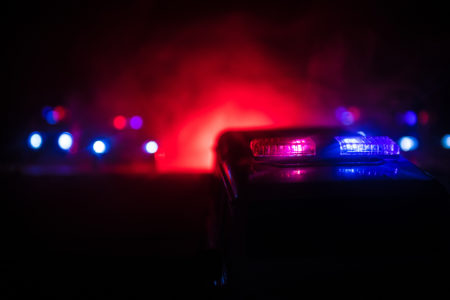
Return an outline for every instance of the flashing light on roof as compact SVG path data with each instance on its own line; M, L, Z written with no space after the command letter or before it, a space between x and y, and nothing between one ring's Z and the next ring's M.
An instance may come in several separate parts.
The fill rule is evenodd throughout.
M150 141L146 143L144 148L147 153L152 154L156 153L158 149L158 144L154 141Z
M68 150L72 147L73 141L72 135L69 132L65 132L61 134L58 139L58 143L59 147L63 150Z
M418 148L419 144L418 140L414 137L410 136L404 136L399 140L399 144L401 148L401 150L406 152L411 151L412 151Z
M293 157L314 156L316 153L316 147L315 143L311 138L307 137L308 138L260 138L252 140L250 144L251 149L254 157L287 157L285 158Z
M34 132L30 134L28 142L29 142L29 146L34 149L39 149L42 145L43 140L41 134L38 132Z
M394 156L399 155L400 151L399 146L393 141L388 137L384 136L372 137L357 136L351 137L338 136L334 138L338 141L340 148L340 155L343 156Z
M106 144L103 140L96 140L92 145L92 147L93 151L97 154L103 154L105 153L107 149Z
M357 131L357 135L358 134L365 137L366 135L367 134L363 131Z
M444 149L450 149L450 134L447 134L443 136L441 140L441 143Z

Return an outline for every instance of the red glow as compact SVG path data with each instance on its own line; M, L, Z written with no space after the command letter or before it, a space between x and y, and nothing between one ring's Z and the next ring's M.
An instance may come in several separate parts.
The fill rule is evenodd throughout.
M429 115L427 111L423 110L421 111L420 111L418 115L419 123L423 125L426 125L429 121Z
M276 58L255 37L254 28L249 28L247 23L238 18L231 18L206 26L198 24L182 30L177 35L158 44L150 43L147 47L143 47L113 79L106 77L98 89L97 100L105 109L111 109L133 113L138 112L147 121L143 134L157 139L159 148L155 158L158 171L206 171L212 169L214 160L214 146L217 137L223 130L262 127L266 128L309 125L332 125L336 123L334 119L319 113L327 110L320 104L325 100L340 100L340 95L335 90L320 86L302 74L307 73L316 78L322 71L318 66L323 62L327 53L309 59L300 72ZM340 55L327 58L328 65L333 67L333 72L339 75L340 63L332 63L341 59ZM322 72L329 74L330 67Z
M60 106L56 106L52 111L52 116L54 121L57 123L63 120L66 116L66 111L64 107Z
M349 107L348 110L353 116L354 121L357 121L360 117L360 111L357 107L351 106L353 107Z
M113 120L113 126L118 130L122 130L126 127L127 121L125 117L120 115L118 116L116 116Z
M309 114L300 107L295 105L295 99L279 93L277 89L269 85L265 86L254 85L250 83L234 83L229 86L220 87L210 95L205 95L205 99L215 99L209 107L195 111L176 124L175 130L166 132L161 141L161 151L165 153L165 158L157 158L158 169L166 171L171 170L211 170L214 160L214 147L216 139L221 132L227 129L236 129L260 127L264 128L314 124L314 115L310 109ZM284 105L274 105L274 103L281 103Z

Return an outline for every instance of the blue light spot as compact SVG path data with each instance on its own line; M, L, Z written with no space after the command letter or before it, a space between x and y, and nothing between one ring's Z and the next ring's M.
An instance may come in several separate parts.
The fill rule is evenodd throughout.
M444 149L450 149L450 134L447 134L443 136L441 140L441 143Z
M415 112L413 111L407 111L403 116L403 120L406 124L410 126L414 126L417 122L417 116Z
M63 150L68 150L72 147L73 141L72 135L70 133L66 132L65 132L61 134L58 139L58 143L59 147Z
M37 132L33 132L29 137L28 143L29 141L29 146L34 149L39 149L42 145L43 140L41 134Z
M55 110L48 106L47 106L43 108L42 113L43 116L47 123L51 125L55 125L59 121L55 112Z
M418 140L414 137L410 136L404 136L399 140L399 144L402 151L409 152L407 151L412 151L418 148L419 144Z
M100 140L97 140L93 143L92 147L93 151L97 154L101 154L105 153L107 149L106 144L104 141Z
M335 111L335 115L337 120L344 125L348 126L349 125L353 124L357 118L355 116L350 110L345 108L346 107L338 107Z
M158 144L154 141L150 141L145 144L145 151L150 154L153 154L157 152L158 148Z

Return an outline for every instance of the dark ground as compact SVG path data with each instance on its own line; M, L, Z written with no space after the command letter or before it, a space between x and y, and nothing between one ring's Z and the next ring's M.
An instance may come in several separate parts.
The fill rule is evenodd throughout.
M102 174L54 175L25 175L17 173L4 173L1 177L2 186L1 209L1 271L3 276L0 299L28 299L40 297L47 299L169 299L173 298L222 299L228 295L228 291L220 291L213 286L214 256L206 250L206 228L208 207L216 193L214 178L207 174L123 175ZM341 285L361 290L364 300L380 291L372 287L368 289L344 278L329 282L317 281L313 287L306 283L304 287L291 286L296 295L304 295L306 288L330 296L335 292L330 286L337 288ZM393 278L393 285L400 284L411 291L415 288L405 279ZM425 295L440 294L434 290L425 290ZM413 272L418 266L408 265ZM400 289L400 296L408 291Z
M213 295L212 282L207 275L209 266L204 254L205 244L205 221L208 202L211 197L211 176L200 175L163 175L152 178L146 176L96 175L86 176L42 176L2 175L3 190L2 201L2 267L5 277L6 290L2 289L8 298L26 298L41 295L48 299L97 299L101 297L114 298L151 298L163 292L158 298L169 298L173 296L208 298Z

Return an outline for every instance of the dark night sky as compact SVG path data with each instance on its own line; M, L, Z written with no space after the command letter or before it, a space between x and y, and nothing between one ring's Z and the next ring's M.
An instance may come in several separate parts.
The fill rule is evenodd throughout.
M98 90L117 85L116 73L137 73L148 94L159 92L171 79L170 67L159 66L156 70L161 74L167 72L163 80L153 73L146 74L139 65L142 58L152 61L163 49L176 48L178 52L173 55L177 70L186 68L185 64L194 54L217 44L217 48L211 51L222 58L221 48L226 55L234 55L241 43L260 50L281 74L277 77L294 81L299 78L337 92L339 102L358 105L383 112L383 108L427 109L436 112L438 129L448 130L448 112L441 109L449 99L449 58L450 48L447 11L443 7L425 2L418 5L408 1L392 3L375 1L363 4L357 2L295 1L288 2L230 1L218 3L191 1L107 1L103 2L83 1L63 1L26 3L12 0L8 5L7 32L7 80L8 98L4 101L6 137L12 141L20 132L28 131L30 120L36 119L43 105L56 105L74 101L86 110L100 109L105 106L98 98ZM191 106L192 96L189 101L173 99L172 106ZM339 104L321 97L319 108ZM174 82L184 84L185 78L178 76ZM237 41L233 51L229 41ZM165 114L173 113L173 108L164 110ZM137 100L133 107L143 108ZM147 56L141 54L147 50L152 53ZM226 30L222 30L228 23L232 25ZM243 72L247 78L254 75ZM360 99L363 94L366 98L365 102Z

